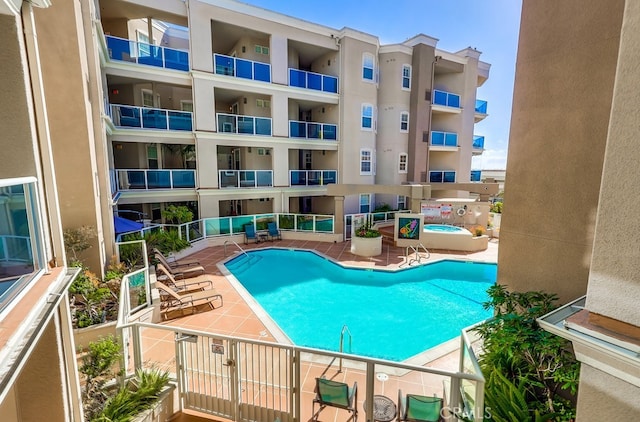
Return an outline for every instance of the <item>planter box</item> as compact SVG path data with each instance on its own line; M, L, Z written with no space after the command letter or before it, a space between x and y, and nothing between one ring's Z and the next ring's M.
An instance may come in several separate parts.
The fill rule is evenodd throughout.
M161 422L168 421L174 413L174 393L176 388L174 385L170 385L160 393L158 401L150 408L133 418L132 422Z
M110 335L116 338L116 321L111 321L111 322L93 325L85 328L75 329L73 330L74 334L74 342L76 350L86 349L91 342L95 342Z
M382 252L382 236L377 237L373 238L365 238L355 236L351 238L351 248L350 250L352 254L360 256L369 257L380 255Z

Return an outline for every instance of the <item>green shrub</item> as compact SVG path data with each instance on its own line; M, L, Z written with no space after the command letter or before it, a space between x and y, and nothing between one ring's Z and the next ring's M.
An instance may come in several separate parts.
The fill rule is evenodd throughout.
M497 213L502 213L503 211L503 203L501 202L494 202L491 206L490 208L490 212Z
M91 420L101 412L108 399L107 391L104 387L106 382L114 377L116 374L112 369L121 356L121 348L118 342L113 336L109 336L98 341L90 343L85 354L82 358L82 362L79 368L79 372L84 376L84 388L82 394L82 400L85 416L87 420Z

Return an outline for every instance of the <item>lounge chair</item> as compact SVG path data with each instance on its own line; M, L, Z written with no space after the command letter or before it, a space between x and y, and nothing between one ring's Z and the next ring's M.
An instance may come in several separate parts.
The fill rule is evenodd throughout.
M443 407L443 399L435 396L431 397L427 396L408 394L404 398L400 389L398 395L398 415L397 422L403 422L407 421L414 422L438 422L442 420L441 412Z
M153 248L152 252L158 259L163 261L163 265L168 268L173 269L177 268L197 266L201 266L200 262L194 259L182 259L178 261L174 259L172 260L164 256L162 252L158 248Z
M312 408L312 420L317 421L318 416L323 409L327 406L343 409L348 411L352 414L348 420L357 420L357 383L356 381L351 389L347 384L322 378L316 378L316 396L313 401ZM315 413L315 407L316 403L320 405L319 410Z
M213 282L209 276L205 275L200 275L193 277L180 279L176 280L174 276L161 264L157 264L156 267L157 281L160 282L178 292L208 289L213 288Z
M280 231L277 227L276 223L274 222L270 222L267 224L268 230L268 234L271 238L273 241L276 237L279 241L280 240L282 239Z
M155 255L157 260L156 267L156 271L157 275L161 275L158 269L161 265L165 270L165 272L171 274L172 277L177 280L196 277L196 276L200 276L205 274L205 269L201 266L188 266L176 267L172 268L168 263L161 258L161 255Z
M156 287L159 292L161 301L160 306L160 312L163 319L167 319L169 313L173 311L180 311L183 315L185 309L189 309L193 312L199 305L208 304L213 309L215 309L213 302L220 299L220 306L223 306L223 300L222 295L218 293L213 289L200 291L188 292L181 296L172 289L161 282L157 282Z
M248 245L248 241L253 239L257 244L258 242L258 237L257 239L255 228L253 224L248 224L244 225L244 243Z

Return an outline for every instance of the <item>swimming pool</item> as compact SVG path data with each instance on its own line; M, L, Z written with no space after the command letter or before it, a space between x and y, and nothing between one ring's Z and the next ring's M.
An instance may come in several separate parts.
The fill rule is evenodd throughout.
M424 227L424 231L441 232L451 233L462 232L466 232L469 231L465 229L460 227L448 225L436 224L425 224Z
M491 316L491 312L483 310L481 303L487 300L486 289L496 281L497 266L492 264L452 261L444 261L395 272L345 268L311 251L270 248L247 252L227 261L225 266L295 345L338 351L342 326L347 325L352 335L352 353L398 361L405 360L441 343L460 335L461 329Z

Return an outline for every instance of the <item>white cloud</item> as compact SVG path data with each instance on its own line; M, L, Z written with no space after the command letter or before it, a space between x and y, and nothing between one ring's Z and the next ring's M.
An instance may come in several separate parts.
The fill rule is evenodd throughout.
M506 169L507 153L507 148L503 149L485 149L482 155L478 156L474 156L472 159L472 169Z

